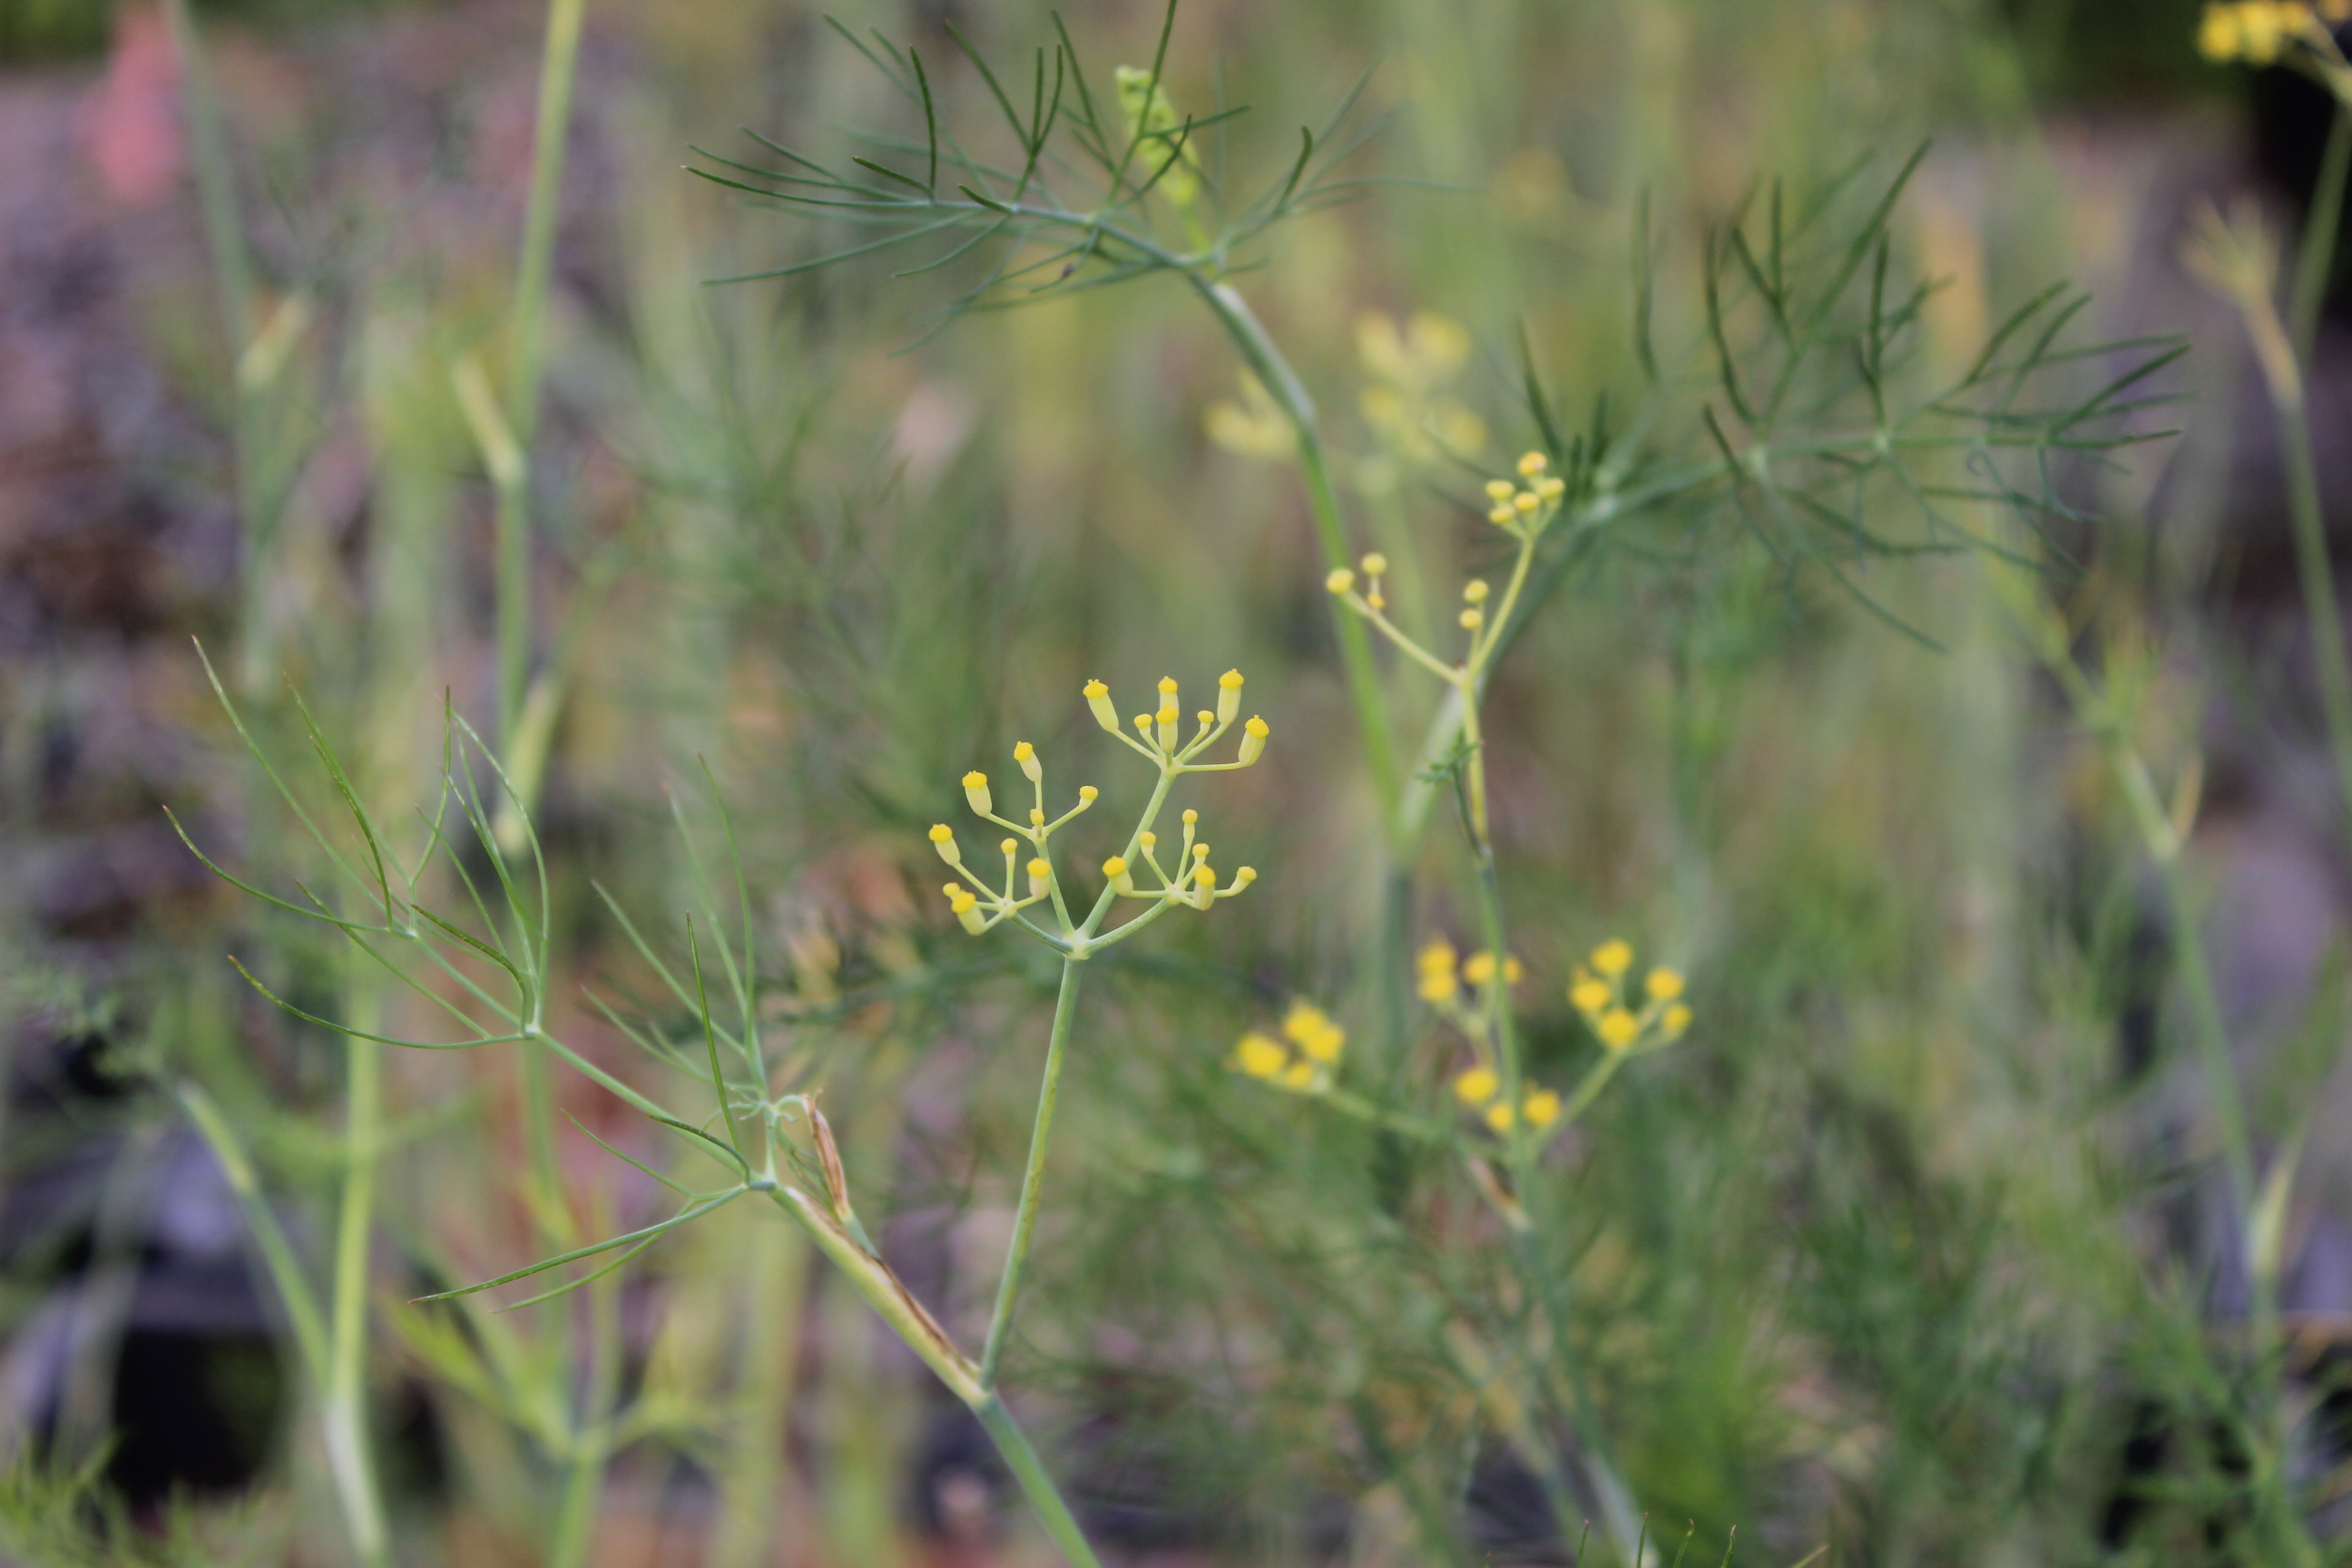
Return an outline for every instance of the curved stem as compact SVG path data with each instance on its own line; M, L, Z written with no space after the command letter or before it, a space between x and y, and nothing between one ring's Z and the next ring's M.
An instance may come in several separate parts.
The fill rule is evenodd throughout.
M2297 255L2289 321L2291 341L2297 359L2308 362L2332 269L2343 209L2347 174L2352 174L2352 110L2339 100L2336 107Z
M1350 553L1311 396L1236 289L1189 269L1185 274L1225 328L1244 358L1294 427L1310 508L1328 570L1349 566ZM1402 779L1392 727L1380 689L1369 637L1362 625L1343 607L1335 607L1334 619L1344 670L1379 802L1383 833L1394 847Z
M994 1390L999 1364L1010 1331L1037 1215L1064 1056L1075 1015L1080 960L1066 956L1048 1045L1047 1054L1014 1226L980 1365L980 1383L985 1390Z

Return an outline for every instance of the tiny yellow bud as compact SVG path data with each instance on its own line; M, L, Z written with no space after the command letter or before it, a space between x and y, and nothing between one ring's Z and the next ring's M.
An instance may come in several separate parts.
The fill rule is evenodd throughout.
M1633 951L1629 943L1621 939L1612 939L1596 947L1591 955L1591 967L1603 976L1612 978L1626 973L1633 961Z
M1026 869L1032 896L1041 895L1049 889L1051 869L1049 862L1041 857L1029 861Z
M952 837L952 830L946 824L935 824L929 831L929 838L936 844L950 842Z
M1475 608L1465 608L1458 616L1459 624L1465 629L1475 631L1480 628L1484 623L1483 612Z
M1640 1034L1640 1023L1633 1014L1621 1007L1610 1009L1601 1015L1594 1026L1603 1045L1612 1050L1622 1050L1632 1045Z
M1000 846L1000 851L1009 857L1014 853L1017 847L1016 840L1008 837L1002 840Z
M1286 1016L1282 1027L1283 1035L1295 1043L1302 1042L1309 1037L1330 1026L1330 1021L1321 1009L1301 999L1294 1002Z
M1685 978L1674 969L1662 966L1653 969L1646 977L1645 991L1652 999L1662 1002L1670 1002L1680 996L1685 989Z
M1183 809L1181 816L1182 822L1188 825L1197 824L1199 814L1196 808L1188 808Z
M951 880L942 885L942 893L951 900L964 890L960 883Z
M1133 723L1135 728L1148 739L1152 720L1152 715L1146 713L1134 715Z
M1155 715L1159 745L1162 751L1174 751L1179 736L1178 727L1181 716L1177 709L1171 703L1162 706Z
M1080 787L1078 795L1082 805L1091 805L1098 796L1099 792L1096 785L1087 784Z
M1450 970L1440 972L1425 973L1420 977L1418 990L1421 999L1431 1004L1437 1004L1451 1000L1458 994L1459 986L1455 974Z
M976 900L971 894L966 893L953 902L951 909L961 925L971 934L981 934L985 929L985 921L976 906Z
M1204 863L1196 867L1193 875L1195 885L1202 889L1213 889L1215 884L1215 874L1213 868Z
M1196 710L1195 720L1203 731L1209 728L1215 722L1215 715L1209 710Z
M1588 975L1572 984L1568 993L1569 998L1578 1010L1589 1016L1597 1015L1613 1000L1613 994L1607 983Z
M961 783L971 808L976 813L986 816L992 810L992 805L988 781L984 773L971 770L962 776Z
M1515 487L1508 479L1496 479L1486 482L1485 489L1490 500L1498 502L1507 502L1514 492Z
M1490 521L1499 525L1507 525L1514 521L1517 514L1512 506L1507 501L1490 510L1488 516Z
M960 915L973 908L976 903L976 897L969 891L961 889L950 900L951 910Z
M1244 887L1254 882L1257 878L1258 874L1253 867L1245 865L1237 868L1234 884L1235 888Z
M1555 476L1548 476L1538 480L1533 488L1537 495L1542 500L1550 500L1559 499L1565 491L1565 481Z
M1156 847L1157 839L1156 834L1145 830L1139 835L1139 845L1144 849L1149 850Z
M1082 693L1098 724L1114 733L1118 732L1118 714L1109 698L1108 687L1098 679L1087 682Z
M1482 951L1472 955L1462 964L1462 976L1471 984L1483 986L1492 983L1497 969L1493 952Z
M1462 597L1467 602L1474 605L1484 603L1489 594L1489 585L1485 580L1473 579L1465 585Z
M1348 568L1339 568L1330 572L1326 578L1326 589L1333 595L1345 595L1354 584L1354 573Z
M1245 680L1237 669L1230 669L1219 679L1220 690L1215 718L1219 726L1230 724L1237 715L1240 693Z
M1558 1121L1561 1109L1561 1100L1558 1093L1549 1089L1538 1089L1528 1094L1523 1102L1522 1110L1526 1121L1531 1126L1538 1129L1549 1127Z
M1456 952L1449 942L1442 937L1433 939L1421 949L1416 956L1416 966L1424 975L1435 973L1451 973L1456 964Z
M1369 576L1376 577L1387 572L1388 563L1384 555L1377 552L1364 555L1360 563L1362 572Z
M1103 863L1102 871L1106 879L1120 892L1129 892L1134 889L1128 863L1123 857L1112 856Z
M1343 1051L1346 1038L1345 1030L1326 1019L1320 1027L1301 1037L1297 1042L1301 1054L1314 1061L1328 1066L1336 1064Z
M1158 689L1164 696L1173 697L1179 690L1179 684L1172 676L1163 676L1158 683Z
M1016 745L1013 755L1023 773L1033 784L1042 781L1042 765L1036 758L1033 745L1025 741Z
M1240 765L1246 766L1255 763L1263 753L1270 730L1262 717L1253 716L1246 723L1236 758Z
M1514 1124L1516 1120L1513 1108L1506 1103L1496 1103L1487 1108L1485 1113L1485 1120L1493 1130L1498 1132L1508 1131Z
M1260 1079L1271 1079L1282 1070L1287 1060L1287 1053L1280 1044L1264 1034L1253 1031L1243 1036L1235 1047L1233 1058L1234 1065L1247 1075Z
M929 836L944 862L950 866L961 869L960 847L956 845L951 830L944 824L937 824L929 829Z
M1525 973L1524 963L1515 956L1507 955L1504 964L1504 978L1506 985L1516 985L1524 978Z
M1244 685L1244 679L1237 668L1230 668L1219 678L1219 684L1222 689L1237 690Z
M1522 491L1514 497L1512 505L1516 512L1522 514L1531 513L1538 508L1538 498L1532 491Z
M1499 1079L1493 1068L1481 1066L1471 1068L1454 1079L1452 1087L1456 1096L1467 1105L1481 1105L1491 1100L1499 1089Z
M1295 1089L1305 1089L1311 1085L1314 1076L1313 1064L1301 1060L1294 1062L1282 1075L1281 1081L1284 1087Z
M1045 820L1045 815L1041 807L1032 806L1028 813L1028 819L1033 826L1042 826Z
M1521 457L1517 465L1517 471L1522 477L1531 478L1544 471L1549 467L1547 456L1540 451L1531 450Z
M1209 846L1204 843L1195 844L1192 850L1192 856L1196 861L1206 859L1211 852Z
M1662 1028L1669 1039L1679 1037L1688 1026L1692 1019L1692 1011L1687 1005L1677 1002L1665 1008L1661 1018Z

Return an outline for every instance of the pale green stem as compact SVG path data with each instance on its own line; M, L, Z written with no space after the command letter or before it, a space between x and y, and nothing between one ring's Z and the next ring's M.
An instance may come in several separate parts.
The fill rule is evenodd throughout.
M2342 216L2347 174L2352 172L2352 110L2339 100L2335 109L2297 257L2289 320L2291 342L2297 359L2308 363L2332 267Z
M1186 275L1230 334L1249 365L1293 426L1312 514L1328 570L1348 567L1352 557L1328 467L1314 403L1297 374L1235 289L1189 269ZM1335 607L1335 625L1346 678L1379 804L1383 832L1393 847L1402 784L1395 741L1364 627L1342 607Z
M1072 1513L1022 1430L998 1395L992 1392L973 1409L1015 1477L1050 1538L1075 1568L1100 1568L1098 1560Z
M1073 1024L1079 984L1080 958L1065 956L1027 1162L1010 1243L980 1366L980 1381L984 1389L994 1390L1001 1358L1011 1331L1018 1295L1039 1210L1052 1127L1066 1050Z
M343 1173L330 1310L328 1377L325 1391L325 1436L330 1466L343 1506L355 1555L372 1568L391 1562L378 1481L373 1460L366 1381L369 1261L380 1131L381 1047L376 1042L346 1035L347 1105L343 1138ZM376 1033L376 995L373 975L361 973L354 957L350 982L354 1026Z
M533 444L541 398L546 303L550 284L584 0L550 0L540 83L532 178L514 296L514 355L507 415L518 446L526 458ZM522 475L498 487L496 561L500 743L514 742L526 700L530 645L530 520L527 461Z
M2352 833L2352 666L2348 666L2313 451L2307 405L2299 382L2292 386L2271 385L2280 426L2288 485L2291 523L2327 736L2345 812L2343 830Z

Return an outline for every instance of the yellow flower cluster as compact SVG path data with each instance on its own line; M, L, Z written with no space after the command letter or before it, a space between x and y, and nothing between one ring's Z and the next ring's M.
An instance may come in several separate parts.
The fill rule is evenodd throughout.
M1549 461L1543 453L1532 451L1524 454L1516 466L1523 484L1515 484L1506 478L1489 480L1485 488L1491 505L1488 521L1516 534L1528 537L1539 532L1557 510L1565 493L1565 481L1547 472Z
M1107 900L1083 921L1073 921L1048 852L1051 835L1094 804L1100 793L1094 785L1080 786L1076 805L1050 821L1046 816L1043 765L1030 742L1020 742L1012 754L1034 794L1024 825L999 816L987 774L973 769L960 781L972 812L1013 835L1001 841L1004 868L1003 891L992 889L965 864L953 831L946 823L933 825L928 837L947 866L979 883L976 890L951 880L941 889L963 929L976 935L1050 898L1061 929L1055 942L1078 955L1104 940L1095 936L1108 896L1150 900L1159 908L1179 903L1205 911L1213 900L1234 897L1258 875L1247 865L1238 868L1228 885L1219 888L1206 843L1197 842L1198 811L1183 810L1181 843L1170 872L1156 859L1157 837L1150 828L1169 784L1181 773L1246 769L1262 756L1270 731L1263 718L1253 715L1244 725L1234 761L1213 764L1194 760L1234 724L1244 679L1234 669L1220 677L1217 708L1199 710L1191 740L1182 738L1178 683L1171 677L1159 682L1159 708L1134 719L1138 738L1126 734L1104 682L1089 680L1081 693L1099 723L1123 743L1152 763L1161 780L1125 854L1110 856L1102 865ZM1139 887L1131 862L1138 858L1158 877L1158 888ZM1025 838L1034 853L1021 865L1020 845Z
M1257 1030L1245 1033L1235 1046L1229 1063L1236 1070L1286 1090L1311 1094L1328 1091L1345 1046L1346 1031L1319 1008L1303 1001L1294 1003L1280 1027L1280 1038Z
M1548 1089L1535 1089L1526 1093L1517 1108L1499 1098L1502 1079L1494 1068L1481 1063L1461 1073L1453 1079L1452 1089L1465 1106L1480 1111L1486 1125L1497 1133L1507 1133L1523 1121L1529 1129L1539 1131L1549 1129L1558 1121L1563 1106L1559 1093Z
M2328 27L2352 18L2352 0L2316 0L2316 4L2292 0L2213 0L2202 8L2197 40L2198 50L2206 59L2219 63L2241 61L2258 67L2276 62L2288 46L2299 42L2327 57L2337 53Z
M1692 1018L1691 1009L1682 999L1686 984L1676 970L1663 966L1652 968L1642 981L1639 996L1630 994L1633 952L1630 944L1617 938L1601 943L1573 973L1567 996L1602 1044L1612 1053L1626 1054L1671 1043L1685 1031Z
M1465 983L1484 992L1495 981L1497 966L1494 953L1481 951L1462 961L1450 942L1440 936L1424 946L1417 955L1418 992L1423 1000L1442 1008L1458 999ZM1524 966L1516 956L1506 956L1500 967L1505 985L1516 985L1524 976Z

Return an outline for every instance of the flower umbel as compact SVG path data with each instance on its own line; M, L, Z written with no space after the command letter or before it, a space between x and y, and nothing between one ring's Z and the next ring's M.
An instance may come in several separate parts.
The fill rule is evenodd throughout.
M1009 918L1072 959L1123 939L1178 904L1204 911L1216 900L1234 897L1256 879L1255 869L1243 865L1222 888L1211 862L1211 847L1198 839L1198 810L1184 809L1181 842L1169 867L1160 865L1153 826L1176 779L1184 773L1232 771L1250 766L1262 755L1270 728L1256 715L1245 722L1234 761L1214 763L1197 760L1234 724L1244 680L1237 669L1220 677L1217 708L1198 711L1192 738L1182 738L1178 683L1171 677L1160 681L1157 710L1135 718L1136 738L1123 731L1107 684L1090 679L1081 692L1097 723L1155 766L1159 778L1126 849L1102 862L1104 889L1082 918L1075 916L1054 866L1052 836L1097 802L1100 792L1092 784L1081 786L1070 809L1048 819L1044 763L1030 742L1017 743L1013 759L1034 794L1024 824L997 814L989 778L977 769L960 781L973 814L1011 834L999 845L1004 859L1001 888L965 864L952 828L942 822L928 834L941 859L976 886L950 881L943 889L952 912L967 931L979 935ZM1150 905L1141 915L1107 932L1101 929L1113 903L1124 898ZM1051 924L1041 924L1024 911L1051 902ZM1139 880L1138 868L1148 869L1157 887Z

